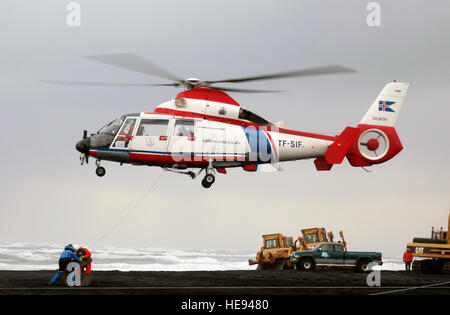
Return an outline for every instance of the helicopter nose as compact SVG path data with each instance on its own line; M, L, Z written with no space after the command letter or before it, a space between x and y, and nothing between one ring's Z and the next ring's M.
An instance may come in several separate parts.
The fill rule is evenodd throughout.
M88 137L81 140L76 143L76 150L77 150L81 153L87 154L89 153L90 145L90 138Z

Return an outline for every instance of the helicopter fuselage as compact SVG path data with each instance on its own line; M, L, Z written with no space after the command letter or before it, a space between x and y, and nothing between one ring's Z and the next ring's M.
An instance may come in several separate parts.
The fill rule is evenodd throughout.
M247 171L256 171L259 164L268 163L273 164L284 161L322 157L336 137L302 132L281 128L248 111L241 109L238 103L224 92L205 88L198 88L179 93L175 99L159 105L154 112L135 113L122 116L85 141L84 152L100 160L108 160L125 163L160 166L180 169L212 166L222 172L224 168L241 166Z
M333 137L323 136L314 137L304 135L300 132L286 130L273 126L263 126L242 122L238 124L221 122L211 119L188 116L154 113L140 113L139 116L124 116L123 130L117 133L114 137L100 133L92 136L89 155L102 160L110 160L125 163L166 166L171 167L204 167L209 160L213 161L215 167L222 167L241 166L253 164L256 169L257 164L312 158L322 156L333 141Z

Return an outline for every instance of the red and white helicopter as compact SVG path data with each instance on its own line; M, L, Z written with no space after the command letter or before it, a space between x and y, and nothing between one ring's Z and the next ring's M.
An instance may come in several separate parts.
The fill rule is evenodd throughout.
M385 162L397 155L403 148L394 127L408 88L408 83L391 82L386 85L356 127L346 127L340 135L333 136L286 129L263 118L243 108L224 91L239 92L275 92L260 90L248 90L214 86L218 83L234 83L268 79L354 72L354 70L339 66L332 66L222 80L204 81L195 78L183 79L167 72L138 56L130 54L88 56L89 59L143 73L157 76L174 81L174 83L158 84L108 83L72 81L46 81L60 84L106 86L168 86L183 87L187 90L181 92L173 99L157 106L153 112L145 112L126 114L111 122L89 137L85 129L82 141L76 143L76 148L80 153L81 165L91 156L96 159L96 175L105 176L105 168L99 165L102 160L139 165L158 166L171 171L187 174L194 178L205 169L205 175L202 181L203 187L208 188L214 183L216 172L226 174L229 167L241 167L246 171L256 171L261 163L270 163L277 168L279 162L313 158L316 169L320 171L329 171L334 164L340 164L346 156L352 166L365 167ZM197 174L185 169L199 169Z

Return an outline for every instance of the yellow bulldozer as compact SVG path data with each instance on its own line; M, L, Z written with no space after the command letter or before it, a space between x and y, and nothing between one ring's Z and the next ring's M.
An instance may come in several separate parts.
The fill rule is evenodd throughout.
M431 229L431 238L414 238L412 243L407 244L407 246L412 252L414 257L420 259L415 259L412 265L413 270L425 273L437 273L450 274L450 237L449 233L450 227L450 212L449 214L447 231L442 228L439 230Z
M294 242L293 237L285 236L279 233L263 235L263 245L259 251L257 252L256 259L249 259L249 265L253 265L257 264L257 270L265 270L272 269L281 270L294 268L289 259L290 255L293 251L308 250L319 244L326 242L333 242L334 236L331 231L327 233L324 228L309 228L301 230L301 234ZM346 244L342 231L340 231L341 242L344 246L346 251Z

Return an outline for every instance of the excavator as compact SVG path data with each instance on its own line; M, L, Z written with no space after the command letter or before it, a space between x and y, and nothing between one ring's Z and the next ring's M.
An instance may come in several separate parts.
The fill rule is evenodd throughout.
M314 227L314 228L302 229L299 237L294 242L293 237L284 236L284 235L280 233L262 235L263 241L263 245L259 251L257 252L256 259L249 259L249 265L253 265L257 264L257 270L277 270L294 269L294 265L290 261L290 254L295 251L304 250L310 250L319 244L333 242L334 236L332 232L328 232L323 228ZM344 245L346 251L347 249L346 244L347 244L344 238L343 231L339 232L341 239L340 243Z
M450 274L450 236L448 232L450 228L450 213L449 211L448 226L447 230L443 230L443 228L436 230L432 226L430 238L420 238L418 237L414 238L412 243L407 244L407 248L411 249L414 257L419 259L414 259L412 266L413 270L424 273L431 273Z

